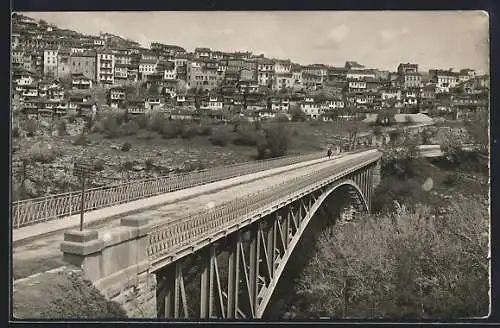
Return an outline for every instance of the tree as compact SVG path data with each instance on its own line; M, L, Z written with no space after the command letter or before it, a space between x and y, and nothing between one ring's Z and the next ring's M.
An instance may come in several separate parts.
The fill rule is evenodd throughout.
M292 120L292 121L296 122L301 121L305 121L306 119L306 115L304 111L298 105L292 106L290 112Z
M404 132L402 129L398 128L398 129L391 130L389 133L389 136L391 144L396 145L397 145L402 141L404 136Z
M178 95L186 95L188 88L186 82L178 78L175 90Z
M462 149L463 145L460 139L451 131L443 130L441 133L440 148L449 161L453 163L458 163L460 156L462 153Z
M350 120L346 121L344 126L345 126L348 137L348 147L349 151L351 151L355 149L357 144L357 140L359 135L361 124L362 123L358 120Z
M377 115L376 124L380 125L389 126L395 123L394 113L392 111L386 110L381 112Z
M443 217L434 217L429 208L418 206L414 211L398 204L396 212L389 215L363 217L351 224L338 224L325 230L316 244L316 252L298 280L295 293L303 300L304 310L310 315L326 314L335 318L441 318L479 316L485 315L489 309L488 226L489 218L487 206L476 200L465 199L448 207Z
M152 85L148 88L147 92L147 95L150 97L158 97L160 94L158 86L154 85Z
M377 137L381 136L383 134L382 129L379 125L375 125L373 128L373 134Z
M474 142L480 146L480 150L485 153L489 152L488 146L489 148L489 122L488 111L483 110L476 113L471 119L466 121L465 124L468 134L473 138Z
M272 127L269 128L264 131L264 134L257 132L256 145L259 158L265 158L267 153L273 158L285 155L288 148L290 136L290 132L286 123L273 123Z

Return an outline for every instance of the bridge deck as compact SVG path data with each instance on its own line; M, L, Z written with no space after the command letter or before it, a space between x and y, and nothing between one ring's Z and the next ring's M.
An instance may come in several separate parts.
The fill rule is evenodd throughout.
M204 185L185 189L127 203L85 213L85 224L95 228L107 226L114 220L136 212L142 212L148 209L168 204L176 204L180 201L201 196L205 194L211 194L222 189L226 189L235 186L241 185L240 190L247 190L246 184L253 181L257 181L257 185L262 184L262 178L280 174L286 171L302 168L306 168L316 163L325 162L325 158L313 160L268 170L233 178L228 179ZM26 242L65 230L79 227L80 218L79 214L72 216L20 228L13 231L13 243L17 244Z

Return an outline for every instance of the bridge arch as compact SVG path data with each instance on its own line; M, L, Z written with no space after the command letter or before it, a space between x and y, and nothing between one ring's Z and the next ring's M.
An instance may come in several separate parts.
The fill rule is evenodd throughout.
M364 212L368 213L370 208L365 194L357 183L351 179L345 179L343 180L334 182L324 188L320 195L312 205L307 213L303 218L295 234L293 235L287 248L287 252L288 254L278 266L273 277L273 283L271 283L265 294L259 307L256 312L256 317L261 318L262 317L280 278L293 251L299 242L310 222L321 207L335 191L343 188L355 192L349 194L350 198L357 197L356 200L360 201Z

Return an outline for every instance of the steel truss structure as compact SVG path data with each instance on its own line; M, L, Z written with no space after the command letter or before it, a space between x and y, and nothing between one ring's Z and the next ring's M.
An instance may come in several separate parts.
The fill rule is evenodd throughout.
M339 180L325 185L307 194L301 196L264 215L258 220L226 236L223 240L216 241L193 253L174 260L157 272L157 294L158 316L162 318L240 319L249 318L261 318L283 271L293 251L311 219L316 215L331 217L331 206L339 199L330 195L336 190L350 201L349 205L355 209L355 213L368 212L372 191L373 170L376 164L374 163L363 169L358 170ZM190 293L186 292L186 280L189 275L193 281L193 274L185 272L193 268L193 264L185 264L192 256L197 258L195 279L196 290Z

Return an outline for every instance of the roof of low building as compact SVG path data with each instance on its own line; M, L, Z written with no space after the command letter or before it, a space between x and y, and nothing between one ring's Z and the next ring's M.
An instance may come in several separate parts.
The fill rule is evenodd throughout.
M407 123L409 118L413 123L432 123L434 120L430 117L428 115L421 113L417 113L419 114L395 114L394 117L396 123ZM374 114L372 115L368 115L368 117L363 120L363 122L370 123L376 122L378 114Z

